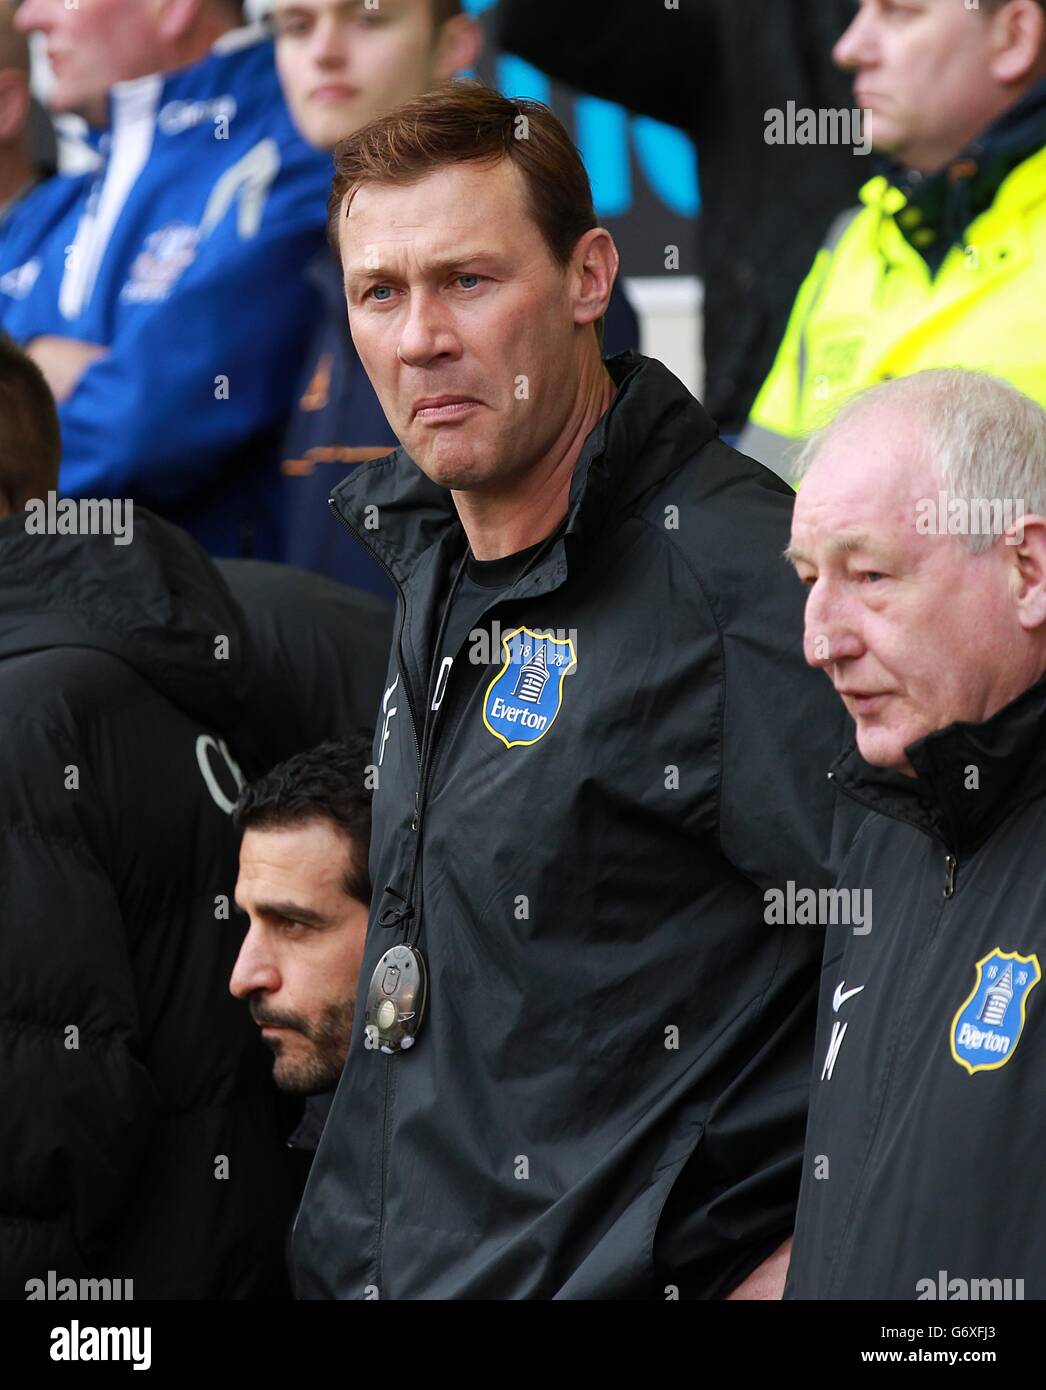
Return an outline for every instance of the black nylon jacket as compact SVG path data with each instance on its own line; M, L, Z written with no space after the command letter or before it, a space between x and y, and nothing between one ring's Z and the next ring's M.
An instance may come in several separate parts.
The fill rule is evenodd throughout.
M306 1298L629 1298L725 1294L791 1231L805 1114L820 933L764 924L763 888L789 880L826 884L833 826L824 772L843 745L844 716L827 684L802 664L802 591L783 563L793 495L774 475L721 443L710 418L662 364L629 352L607 362L620 390L587 441L574 471L567 528L487 616L507 640L516 627L555 634L541 679L562 700L532 704L531 725L509 716L519 665L503 674L504 644L469 638L453 664L422 769L419 747L440 596L466 545L448 493L429 482L402 451L368 465L334 491L335 509L388 567L402 593L378 733L371 868L378 898L370 924L352 1045L295 1226L296 1292ZM411 1051L389 1056L363 1046L364 996L378 957L419 923L432 986L427 1018ZM573 642L573 673L553 663Z
M244 1005L227 992L243 929L217 914L216 896L234 894L239 838L228 813L237 791L233 762L249 777L255 770L238 750L258 683L244 619L206 556L185 534L136 507L133 542L117 547L109 536L26 535L24 513L0 522L0 1169L0 1297L24 1299L29 1279L131 1278L135 1299L287 1295L282 1242L295 1199L268 1054ZM261 748L264 729L249 740Z
M1046 994L1039 981L1046 958L1046 885L1041 871L1046 834L1046 683L1040 682L983 724L957 724L922 739L907 751L918 779L870 767L853 748L837 763L832 775L841 791L869 811L856 836L838 886L871 896L871 931L830 927L826 945L803 1185L787 1295L798 1299L1046 1298L1046 1243L1041 1192Z

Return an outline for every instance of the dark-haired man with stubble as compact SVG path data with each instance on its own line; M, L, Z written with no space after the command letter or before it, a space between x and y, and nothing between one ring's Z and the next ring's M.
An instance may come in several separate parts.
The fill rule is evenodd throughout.
M243 833L235 903L250 921L229 984L232 995L248 1003L251 1015L274 1054L273 1078L282 1090L307 1097L303 1120L290 1141L293 1148L314 1151L348 1050L371 896L367 865L370 837L370 734L361 734L339 742L329 742L286 760L242 791L233 818Z
M841 745L845 718L805 670L797 638L802 597L783 565L793 494L779 479L724 445L704 410L660 363L631 352L603 360L598 331L619 266L612 237L597 224L585 170L562 125L546 108L461 82L399 109L338 146L331 208L354 343L402 448L360 468L333 493L340 519L384 566L398 588L398 622L376 736L372 908L350 1051L294 1230L297 1293L308 1298L721 1298L770 1261L763 1297L779 1293L798 1187L821 939L813 929L774 923L763 895L790 882L828 887L834 822L824 770Z

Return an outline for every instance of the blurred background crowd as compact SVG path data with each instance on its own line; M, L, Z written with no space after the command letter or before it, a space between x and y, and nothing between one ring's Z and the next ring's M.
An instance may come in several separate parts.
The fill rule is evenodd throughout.
M787 477L793 444L853 389L926 367L964 365L994 369L1039 399L1043 392L1031 283L1041 274L1042 6L1035 0L783 3L546 3L542 0L302 0L210 0L163 7L160 22L117 0L3 0L0 57L0 326L41 365L59 404L63 438L62 492L70 496L128 496L187 528L212 554L280 559L390 595L387 584L328 520L324 499L349 468L396 445L351 346L337 269L323 242L332 148L369 119L457 74L477 75L506 94L549 102L568 126L589 170L597 212L621 250L623 274L607 324L606 353L634 347L667 363L733 439ZM869 141L835 119L861 112L868 121ZM1003 13L1006 51L983 35Z

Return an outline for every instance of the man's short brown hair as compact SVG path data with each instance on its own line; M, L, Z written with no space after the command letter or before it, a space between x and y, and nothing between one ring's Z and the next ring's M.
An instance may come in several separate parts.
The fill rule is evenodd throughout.
M61 438L55 401L40 368L8 338L0 334L0 495L12 513L24 510L28 501L56 488L61 454Z
M333 249L339 250L338 227L342 204L364 184L406 185L442 167L474 161L496 163L507 157L518 167L524 180L528 209L557 265L568 266L579 238L597 225L589 180L579 154L559 119L543 104L528 100L512 100L476 81L453 81L406 103L364 126L337 145L334 151L335 174L329 202L328 230Z

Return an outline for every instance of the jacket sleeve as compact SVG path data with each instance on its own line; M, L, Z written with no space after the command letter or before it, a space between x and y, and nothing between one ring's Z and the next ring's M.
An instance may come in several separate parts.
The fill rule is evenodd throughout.
M19 342L23 340L18 319L24 302L32 293L43 271L42 248L68 211L69 204L81 186L81 180L74 177L56 174L35 186L0 218L0 326Z
M745 1045L734 1058L707 1116L701 1142L674 1189L659 1227L657 1257L666 1269L679 1271L690 1296L721 1298L733 1290L792 1230L798 1196L811 1067L823 932L814 925L784 925L768 911L770 889L831 887L857 821L835 795L826 773L848 739L848 718L825 675L806 666L802 653L804 591L781 557L789 534L791 501L780 481L737 461L735 501L710 500L693 551L703 557L702 588L716 616L721 645L718 826L721 851L733 870L751 885L736 925L739 934L772 947L772 966L746 1006ZM717 537L728 527L737 527L736 544L725 545ZM732 1245L737 1253L733 1264L724 1263L722 1251ZM709 450L726 450L718 440Z
M316 223L305 226L264 226L248 241L217 229L164 303L121 310L108 356L91 366L59 412L64 444L62 487L69 495L133 495L144 505L161 509L191 497L216 479L230 455L263 432L281 425L289 410L315 304L315 293L302 272L321 241Z
M6 713L0 720L0 783L4 787L0 863L4 908L4 996L0 1019L0 1111L3 1115L0 1172L0 1297L25 1299L30 1278L121 1275L105 1266L109 1233L120 1214L150 1133L156 1108L156 1091L141 1056L135 992L119 901L78 811L91 778L72 732Z
M807 666L803 650L805 590L782 556L788 541L792 503L778 481L763 474L764 484L746 489L743 544L711 580L722 614L724 710L719 818L721 848L729 861L763 894L792 882L798 887L831 888L857 822L847 799L838 797L827 777L830 767L854 736L851 721L825 673Z
M587 93L619 103L636 112L692 131L696 117L695 90L700 83L702 64L714 61L712 46L715 12L719 3L735 4L738 0L681 0L678 10L667 10L659 0L609 0L595 7L587 0L501 0L499 7L499 46L523 57L553 77Z

